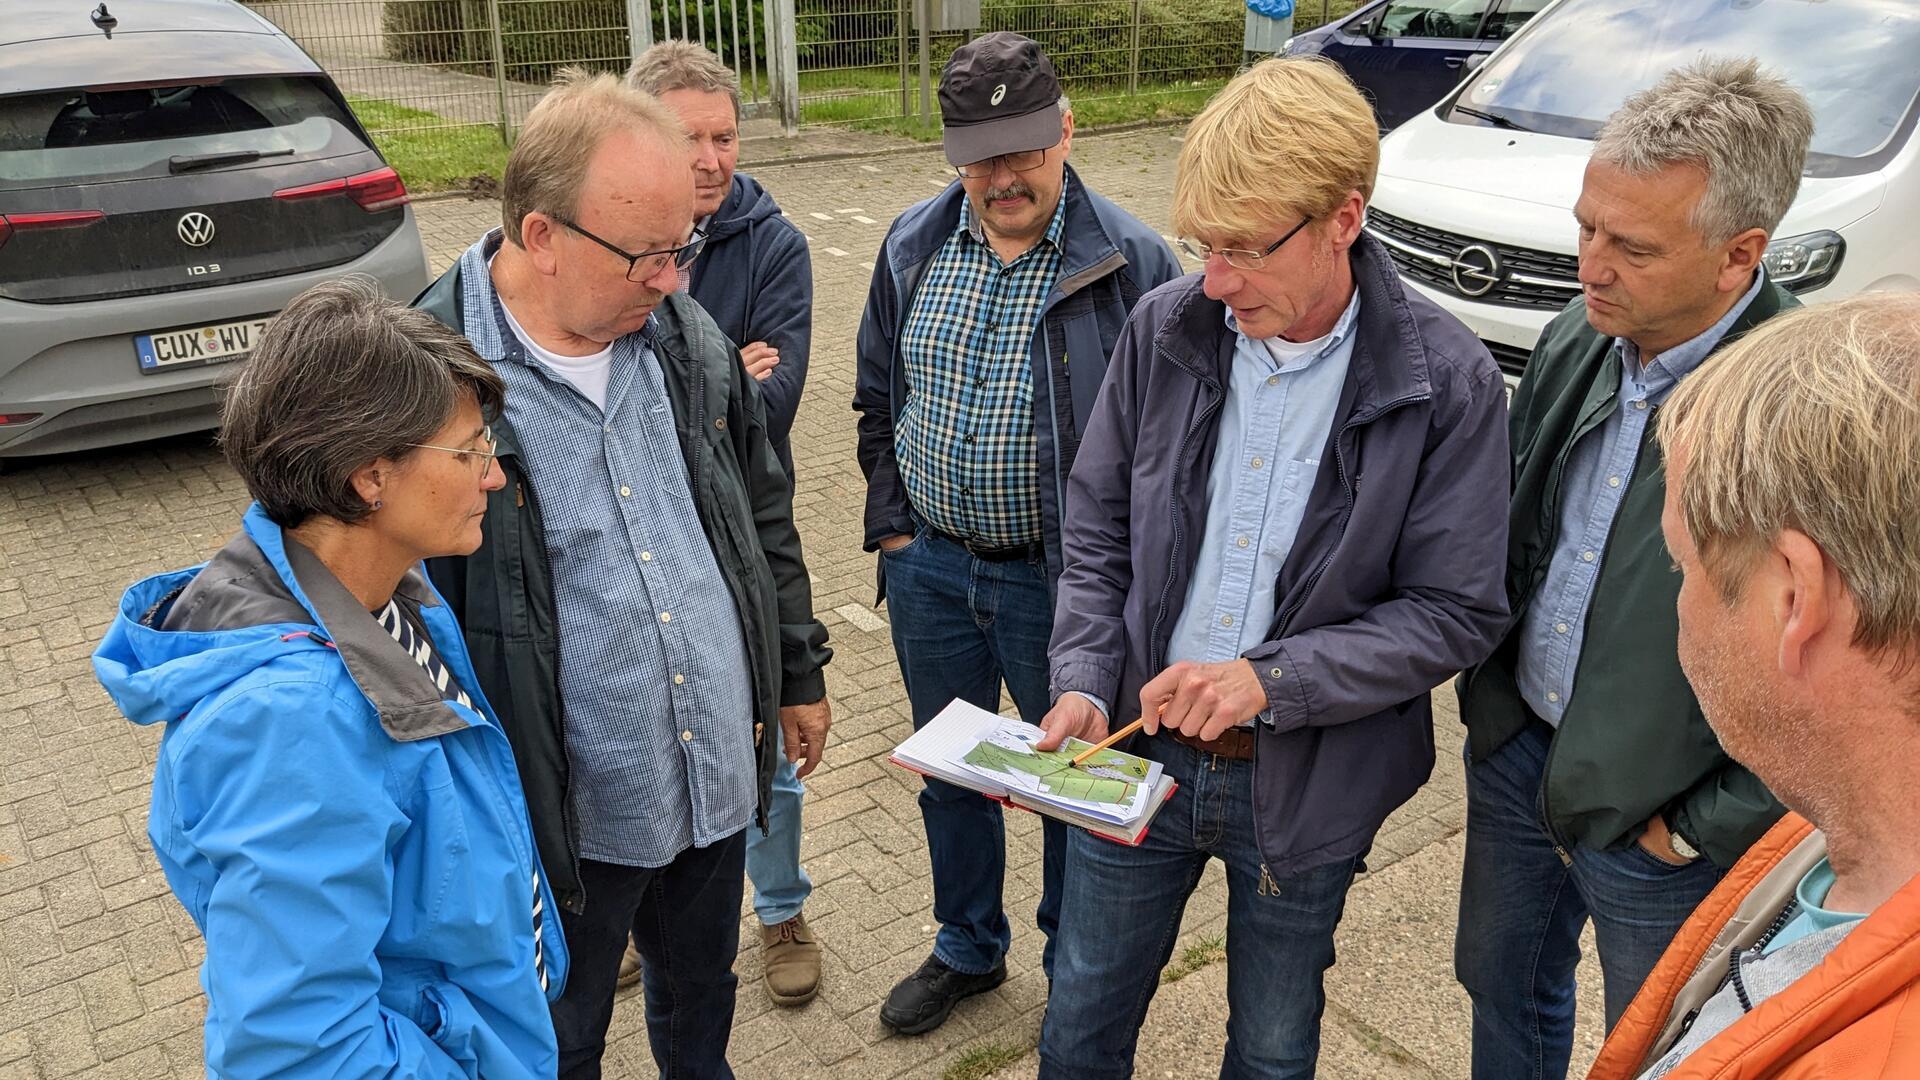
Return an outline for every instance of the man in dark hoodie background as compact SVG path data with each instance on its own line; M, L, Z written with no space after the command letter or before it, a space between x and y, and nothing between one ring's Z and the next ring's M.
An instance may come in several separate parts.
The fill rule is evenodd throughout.
M810 257L804 235L785 218L775 200L751 176L735 171L739 153L739 88L737 76L712 51L692 42L669 40L655 44L638 57L627 74L627 84L657 96L686 123L695 146L696 224L709 239L701 256L690 269L687 290L740 349L743 361L762 389L769 430L777 455L792 478L794 469L788 441L805 382L810 345L813 293Z
M626 77L629 85L659 97L687 126L694 148L696 226L709 237L701 256L682 275L688 291L739 349L743 363L762 391L769 440L791 480L795 471L788 441L805 380L810 342L813 293L810 258L803 234L783 217L776 202L753 178L735 170L739 152L737 76L713 52L689 41L667 40L650 47L637 58ZM817 992L821 966L820 945L801 912L813 884L799 863L803 789L792 764L781 758L773 778L766 833L748 829L746 868L754 889L754 907L762 926L764 982L776 1005L801 1005ZM631 943L621 971L622 986L638 980L641 962Z

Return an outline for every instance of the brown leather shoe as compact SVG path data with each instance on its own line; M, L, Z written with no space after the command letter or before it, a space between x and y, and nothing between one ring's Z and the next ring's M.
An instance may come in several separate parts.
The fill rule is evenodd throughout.
M630 937L621 961L617 982L617 989L627 989L639 982L642 972L641 959Z
M771 1001L780 1006L798 1006L810 1001L816 994L821 974L821 947L802 914L784 922L761 929L765 982Z

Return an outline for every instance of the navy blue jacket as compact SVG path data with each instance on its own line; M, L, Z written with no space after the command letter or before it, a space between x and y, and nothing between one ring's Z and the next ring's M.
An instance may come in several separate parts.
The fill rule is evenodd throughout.
M1323 458L1295 542L1277 580L1278 611L1265 642L1245 652L1267 692L1271 721L1257 725L1254 803L1261 856L1274 873L1288 873L1364 853L1385 817L1426 782L1434 761L1430 690L1490 654L1508 618L1504 581L1509 463L1503 380L1484 345L1451 315L1401 286L1385 249L1364 236L1350 254L1361 302L1353 354ZM1208 511L1208 482L1235 344L1222 304L1206 298L1197 273L1147 294L1133 313L1086 433L1069 486L1063 541L1067 562L1060 578L1050 656L1052 692L1081 691L1112 703L1115 728L1140 714L1139 690L1164 668L1173 627L1187 596Z
M1050 581L1060 572L1060 515L1068 476L1111 355L1134 305L1145 292L1179 276L1180 268L1165 240L1131 214L1087 189L1069 164L1062 196L1066 201L1061 268L1034 327L1030 349L1041 508ZM897 363L895 344L912 309L912 301L929 261L957 228L966 194L957 180L941 194L908 208L891 226L876 263L868 301L858 335L854 409L860 413L858 457L868 482L864 547L874 551L883 538L916 532L899 474L894 445L895 418L907 399L904 364Z
M707 245L692 267L689 292L737 347L764 340L778 351L779 361L767 379L757 383L762 394L769 440L790 478L794 470L788 441L805 382L810 350L813 291L810 256L805 238L781 213L773 198L751 176L735 172L728 196L709 222Z

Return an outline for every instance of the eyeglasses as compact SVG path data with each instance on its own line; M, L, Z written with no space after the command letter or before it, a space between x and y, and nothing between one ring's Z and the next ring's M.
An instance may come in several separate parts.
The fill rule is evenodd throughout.
M1183 237L1176 242L1184 252L1195 259L1204 262L1214 255L1219 255L1232 267L1245 270L1258 270L1264 267L1266 259L1311 222L1313 218L1304 218L1301 222L1263 250L1215 248L1199 241Z
M1010 153L954 167L960 177L970 179L990 178L998 165L1004 163L1009 170L1015 173L1023 173L1035 170L1044 163L1047 149L1039 149Z
M626 280L637 283L646 281L657 275L671 260L676 267L683 269L690 266L702 251L708 238L699 228L693 228L686 243L675 247L637 253L630 253L565 218L553 216L554 220L627 261L628 265Z
M485 446L485 450L475 449L465 449L428 444L414 443L402 444L412 448L433 449L453 454L465 465L471 467L475 459L481 462L481 476L486 475L497 458L497 443L489 426L482 429L480 437Z

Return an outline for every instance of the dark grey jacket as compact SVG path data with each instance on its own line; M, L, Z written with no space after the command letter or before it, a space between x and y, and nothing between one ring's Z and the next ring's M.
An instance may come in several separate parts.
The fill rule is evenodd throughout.
M793 472L789 438L804 388L810 351L814 291L810 258L805 237L784 217L772 197L751 176L735 172L727 199L713 216L705 249L692 267L688 291L736 347L763 340L778 350L780 361L759 388L765 405L768 438L790 477Z
M654 351L659 359L700 523L741 617L754 702L753 727L758 767L758 819L762 828L778 751L770 726L778 723L778 707L819 702L825 695L824 666L831 657L825 628L813 615L809 580L792 516L792 483L772 452L759 399L738 355L699 305L674 292L656 309ZM554 588L536 490L524 467L515 435L502 416L491 422L506 486L489 494L481 547L472 556L429 560L430 574L463 627L478 679L512 741L541 857L560 905L578 913L586 903L578 872L558 674L559 653ZM464 332L459 263L415 299L413 305Z
M1401 287L1385 250L1364 236L1350 254L1361 301L1355 346L1328 443L1294 546L1277 581L1278 612L1267 641L1246 652L1267 691L1272 721L1259 727L1255 784L1256 829L1266 865L1285 874L1366 851L1382 820L1425 782L1435 761L1429 690L1489 653L1508 616L1503 582L1509 461L1502 380L1485 347L1451 315ZM1060 579L1051 651L1052 692L1083 691L1113 703L1115 727L1139 715L1142 685L1164 668L1171 632L1186 598L1207 513L1207 485L1235 343L1222 305L1203 296L1200 275L1190 275L1143 296L1118 346L1069 483L1063 537L1066 567Z

